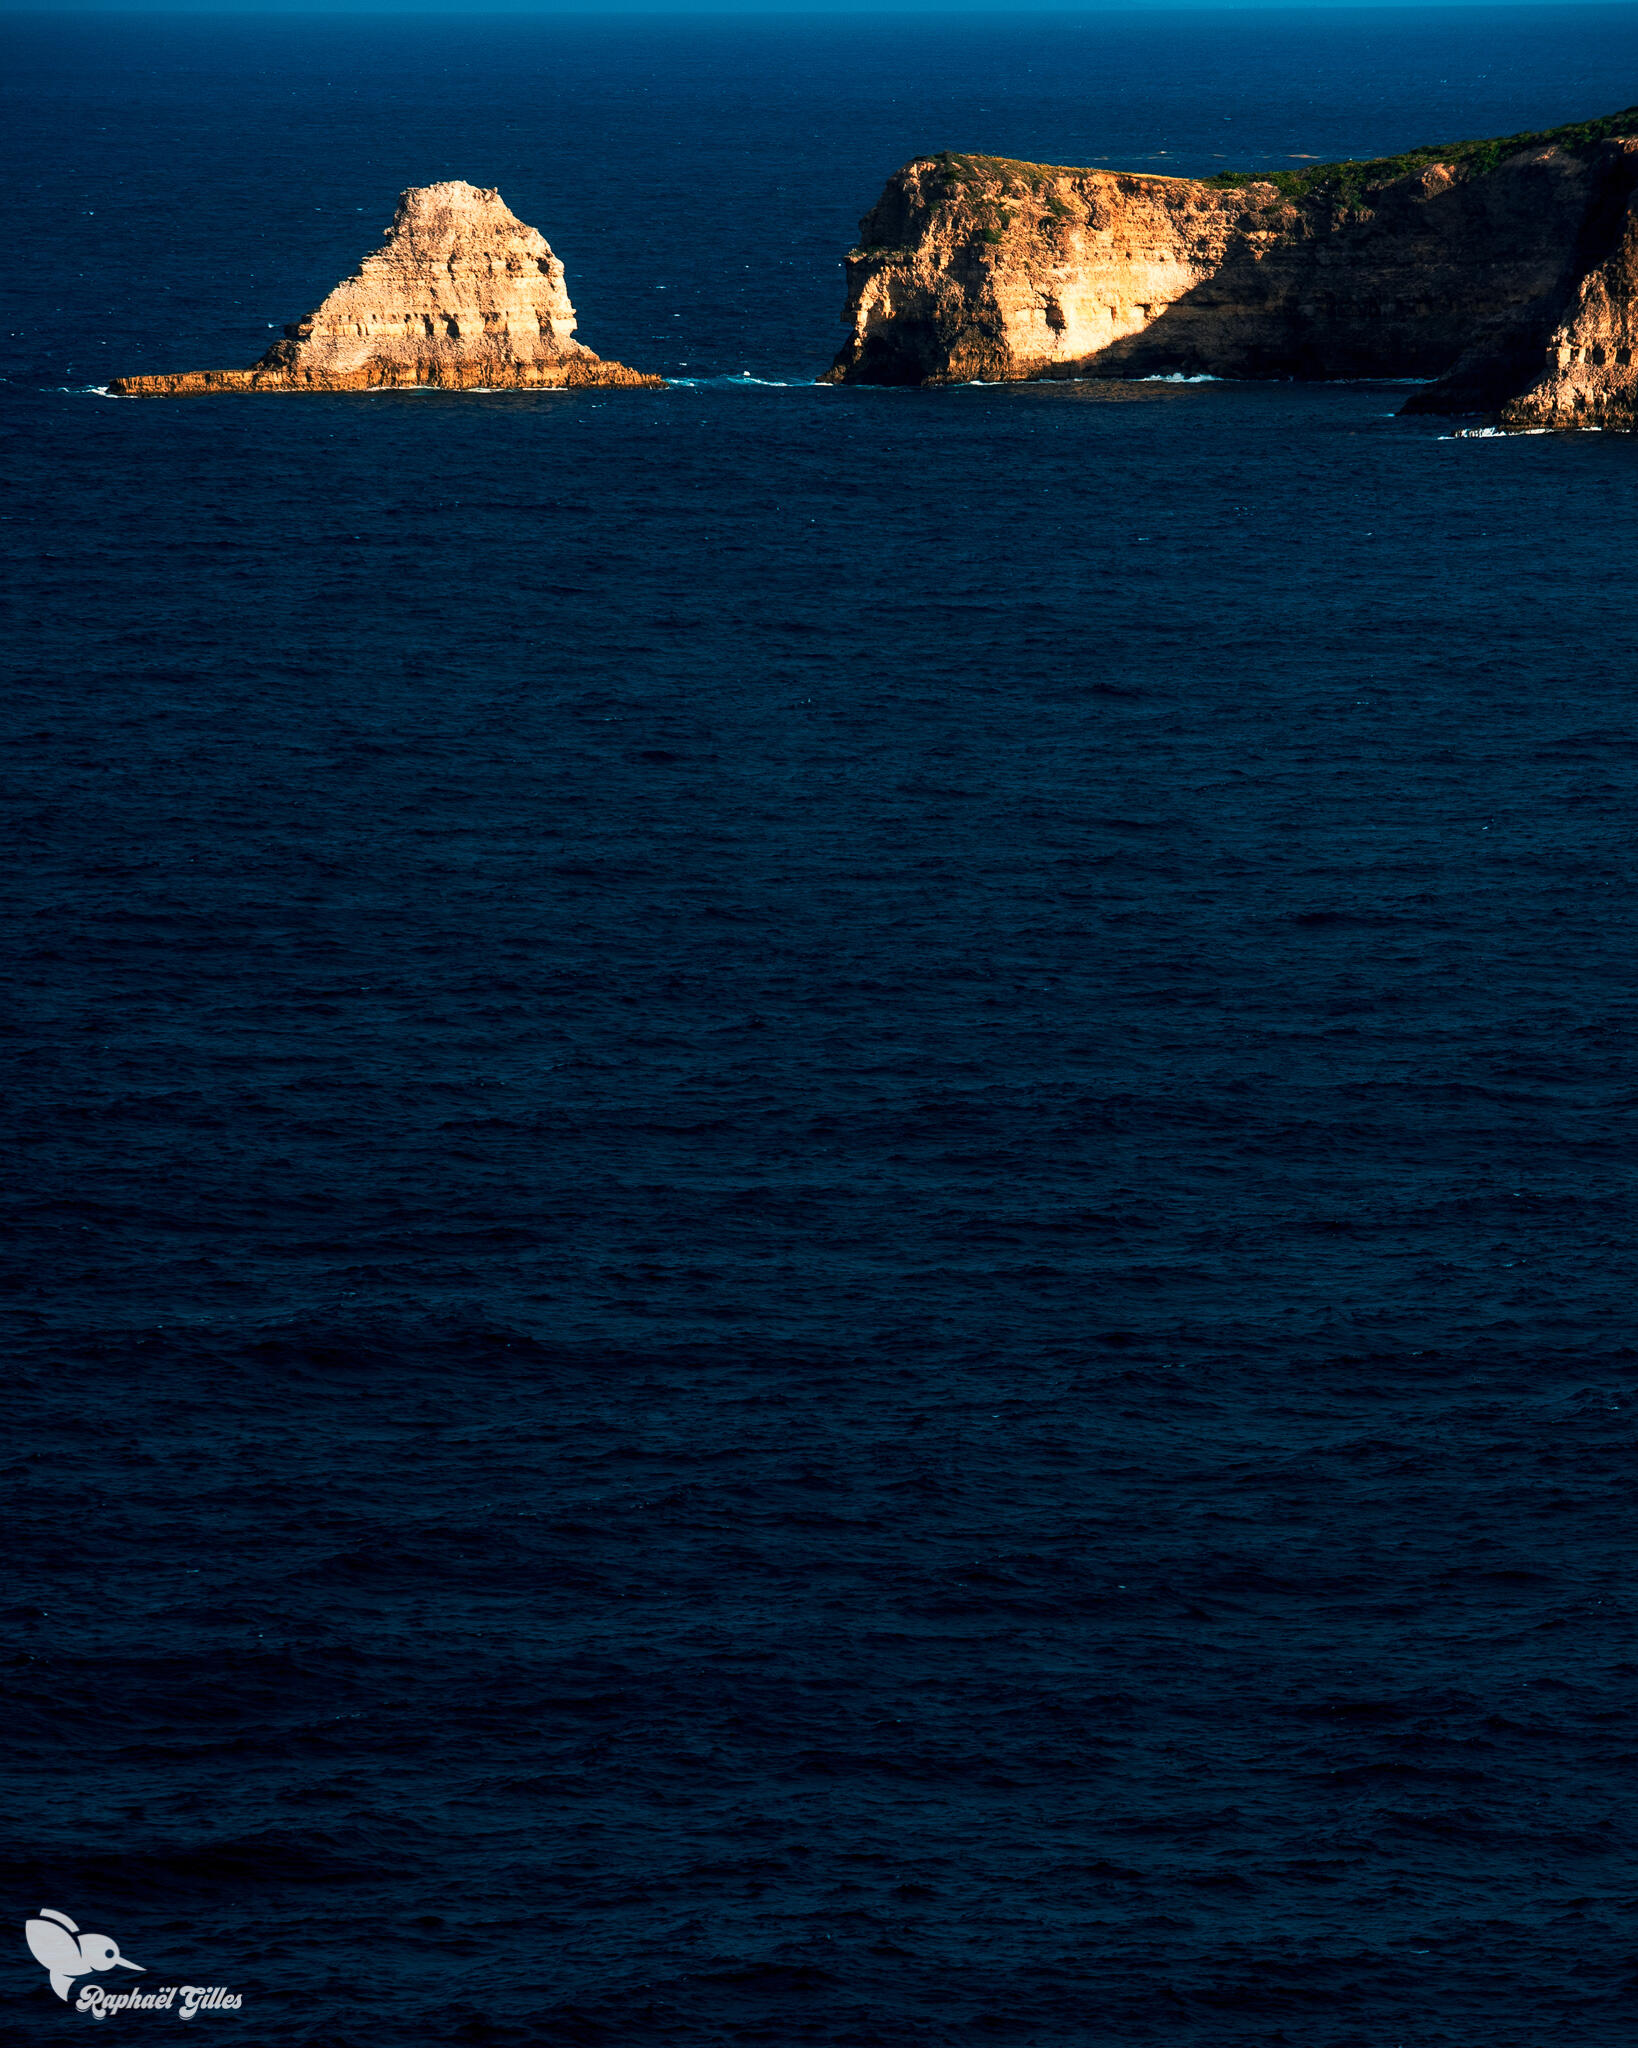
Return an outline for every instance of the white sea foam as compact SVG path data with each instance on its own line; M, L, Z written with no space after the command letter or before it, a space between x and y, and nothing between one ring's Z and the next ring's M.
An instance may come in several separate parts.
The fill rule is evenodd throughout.
M820 388L817 380L781 379L757 377L747 372L706 376L670 376L665 380L671 385L690 388L776 388Z
M1201 384L1228 380L1213 375L1201 374L1166 373L1146 376L1131 381L1146 383L1153 383L1177 385L1182 384Z

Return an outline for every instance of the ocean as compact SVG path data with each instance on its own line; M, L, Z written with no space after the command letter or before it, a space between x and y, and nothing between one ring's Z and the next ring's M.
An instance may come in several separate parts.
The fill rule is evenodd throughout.
M1609 435L1467 438L1387 385L1084 384L905 391L816 387L841 335L842 255L892 169L940 147L1198 174L1547 126L1638 101L1638 13L1573 6L953 17L6 17L5 650L5 1771L0 2035L63 2039L79 1995L220 1986L243 2002L190 2025L254 2044L846 2048L993 2040L1034 2048L1582 2048L1631 2040L1633 1984L1634 1104L1638 442ZM111 375L245 365L374 246L405 184L489 183L554 245L592 348L680 380L667 390L110 400ZM141 1963L51 1989L21 1925L49 1907ZM121 2012L122 2039L175 2026L176 2010Z

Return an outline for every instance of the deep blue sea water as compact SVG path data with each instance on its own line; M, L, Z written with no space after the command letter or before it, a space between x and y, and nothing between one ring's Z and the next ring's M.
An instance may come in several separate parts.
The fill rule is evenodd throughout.
M765 22L13 18L6 30L6 1009L5 1766L0 2038L48 2042L79 2026L22 1945L23 1916L53 1906L149 1967L107 1988L222 1983L246 2002L194 2028L286 2044L1160 2044L1160 2048L1572 2048L1634 2038L1634 1005L1638 442L1599 436L1463 440L1383 386L1096 385L921 392L813 389L838 337L842 253L891 168L939 146L1193 171L1540 126L1638 101L1638 14L1616 8ZM455 175L493 184L562 254L588 342L699 381L663 392L114 402L86 390L117 372L245 364L374 244L401 186ZM175 2015L124 2013L119 2039L174 2029Z

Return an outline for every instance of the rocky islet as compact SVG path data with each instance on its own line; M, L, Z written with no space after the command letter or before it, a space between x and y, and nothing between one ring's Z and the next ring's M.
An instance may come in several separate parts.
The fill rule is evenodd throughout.
M538 231L517 219L496 191L457 180L405 190L382 246L250 368L122 378L109 387L118 395L141 396L241 391L342 391L383 387L506 388L663 385L664 379L603 360L574 338L576 316L567 292L562 264Z

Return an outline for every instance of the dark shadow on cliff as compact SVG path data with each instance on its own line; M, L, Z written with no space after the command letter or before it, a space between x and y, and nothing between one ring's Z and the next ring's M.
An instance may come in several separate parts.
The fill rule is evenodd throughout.
M1493 413L1534 383L1545 367L1549 339L1566 314L1584 277L1610 260L1624 232L1634 191L1638 189L1638 155L1613 151L1600 167L1571 254L1553 288L1534 304L1520 309L1511 320L1500 320L1489 334L1479 333L1458 358L1431 386L1410 396L1401 410L1411 414Z
M947 341L931 320L896 320L890 334L874 333L866 336L855 354L848 354L849 381L879 386L920 387L936 374L934 366L943 359Z
M1431 178L1406 179L1375 194L1369 214L1335 213L1309 201L1278 242L1260 253L1242 232L1213 276L1171 304L1145 330L1055 374L1149 375L1174 374L1317 380L1406 376L1434 380L1405 409L1442 412L1491 411L1541 372L1546 343L1584 273L1613 248L1638 171L1633 152L1610 149L1580 160L1555 151L1512 162L1486 177L1430 189Z

